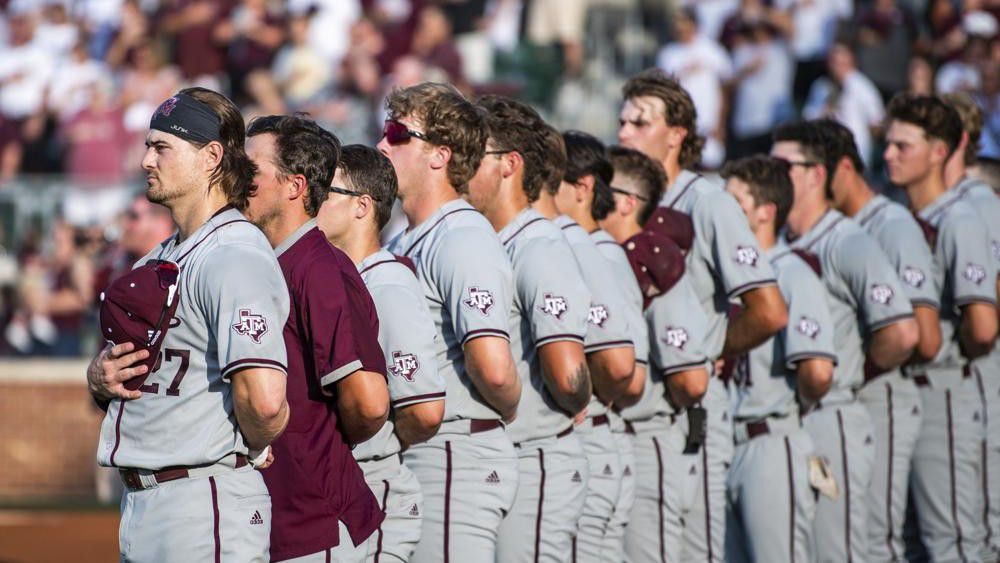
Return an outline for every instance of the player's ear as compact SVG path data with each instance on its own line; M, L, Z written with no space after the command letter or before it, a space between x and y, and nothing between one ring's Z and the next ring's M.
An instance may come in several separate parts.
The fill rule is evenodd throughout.
M762 222L772 224L776 224L777 206L773 203L766 203L755 208L755 212L758 216L758 219Z
M203 147L199 152L202 158L204 171L210 174L216 170L222 162L224 154L224 147L217 141L212 141Z
M433 147L430 162L430 167L435 170L445 169L450 161L452 154L451 148L443 145L437 145Z
M501 174L503 178L507 178L511 176L519 169L523 168L524 162L522 154L517 151L511 151L501 155Z
M689 132L686 128L678 126L668 126L667 139L670 146L674 147L682 145L684 139L688 136Z
M371 196L366 193L355 198L354 214L357 219L361 219L375 212L375 202Z
M575 199L578 203L589 201L592 197L594 189L595 179L593 175L586 175L573 184Z
M294 200L300 197L304 197L308 190L308 182L304 175L300 174L295 174L288 177L286 183L286 197L290 200Z

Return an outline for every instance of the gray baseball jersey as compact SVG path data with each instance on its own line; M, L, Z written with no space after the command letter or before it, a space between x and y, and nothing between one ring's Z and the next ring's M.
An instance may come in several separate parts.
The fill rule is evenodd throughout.
M176 261L180 266L179 288L180 304L162 345L162 357L142 388L143 398L133 401L112 400L102 424L97 458L100 465L155 470L171 466L194 466L214 463L234 453L247 454L248 450L237 424L229 382L232 374L244 368L263 367L286 372L286 353L282 332L289 313L289 294L272 248L262 233L233 208L221 210L180 244L174 235L136 263L137 267L153 258Z
M940 315L942 346L934 360L925 365L909 368L918 381L924 405L924 422L915 450L911 483L923 543L932 560L974 560L985 551L986 524L983 518L983 443L985 432L982 421L982 404L974 379L965 376L971 372L962 354L958 335L962 316L961 307L974 303L996 304L996 268L990 253L987 230L973 206L954 189L945 193L919 212L918 216L928 225L932 233L936 285L942 290Z
M390 252L407 257L413 261L435 325L438 368L447 385L447 397L444 422L460 419L500 419L500 415L482 399L466 372L462 347L468 340L482 336L509 338L510 323L508 317L513 301L512 275L509 262L495 233L488 221L465 201L458 199L447 203L420 225L396 237L387 247Z
M719 357L724 347L731 301L749 290L776 285L774 272L762 255L745 215L734 198L723 190L720 184L687 170L682 170L661 200L660 205L686 214L690 217L695 238L686 256L687 273L708 321L704 351L712 361ZM699 482L698 503L691 517L694 521L705 522L705 527L691 527L690 552L695 559L722 560L725 536L726 473L732 457L733 447L728 395L717 380L713 379L701 403L706 407L708 431L703 453L707 477Z
M911 462L921 423L922 400L913 381L902 376L898 368L865 384L858 397L868 411L873 423L875 442L874 470L868 492L868 531L872 557L877 560L895 560L904 553L903 532ZM919 225L909 210L881 195L876 195L854 216L854 220L877 242L898 274L903 290L913 306L939 307L939 291L933 281L932 254Z
M649 347L648 332L643 313L643 299L641 291L625 252L623 248L605 230L597 230L590 234L600 253L609 263L618 285L623 294L626 307L627 320L635 350L636 362L643 365L648 364Z
M985 482L989 510L987 515L988 539L994 551L1000 553L1000 340L989 356L975 360L977 380L981 398L984 404L986 428L986 478ZM1000 276L1000 198L992 187L982 182L965 176L953 189L971 203L987 228L990 240L990 249Z
M611 348L633 346L631 329L629 325L622 291L611 271L612 266L597 248L595 243L581 226L565 215L561 215L552 222L561 229L571 249L585 284L591 295L584 345L585 352L589 353ZM588 416L606 414L608 408L594 395L587 408Z
M412 271L388 251L381 250L365 258L358 266L359 272L374 301L380 321L378 339L385 356L388 373L388 387L391 405L394 410L416 404L444 399L446 385L437 368L437 334L419 283ZM394 432L394 424L389 420L375 436L354 448L353 455L359 461L384 458L400 452L400 443Z
M853 221L831 208L810 230L789 243L791 247L816 256L820 269L820 276L827 291L829 308L835 325L834 341L839 362L835 368L833 386L823 402L849 401L853 391L862 385L866 343L869 336L880 328L913 316L912 306L891 263L876 242Z
M796 366L799 361L810 358L825 358L837 363L833 339L833 322L825 299L817 298L825 293L822 283L809 266L782 243L766 251L765 256L777 274L779 288L788 307L789 323L782 331L738 360L733 375L734 417L738 420L756 420L771 416L782 417L798 414L796 391Z
M515 306L510 315L511 345L518 373L522 381L522 392L516 420L508 426L508 434L514 443L557 435L571 426L573 413L567 413L557 406L546 387L537 350L546 344L561 341L584 342L591 299L570 248L559 228L532 208L526 208L498 233L514 271Z

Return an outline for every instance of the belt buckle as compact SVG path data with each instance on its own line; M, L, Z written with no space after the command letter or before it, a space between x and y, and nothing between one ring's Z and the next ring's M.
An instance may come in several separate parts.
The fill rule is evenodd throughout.
M135 470L125 470L121 472L122 478L125 484L129 487L133 489L140 489L140 490L144 488L140 478L138 474Z

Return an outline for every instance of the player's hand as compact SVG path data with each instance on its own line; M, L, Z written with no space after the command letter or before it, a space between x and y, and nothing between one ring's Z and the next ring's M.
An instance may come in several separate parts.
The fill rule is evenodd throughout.
M585 408L574 416L574 425L577 426L581 425L586 419L588 414L588 410L589 409Z
M133 352L135 347L133 343L129 342L113 346L107 345L90 364L87 370L88 389L95 398L106 401L113 399L132 400L140 398L142 394L140 390L130 391L123 386L124 382L137 376L145 374L149 370L145 365L133 366L138 362L146 359L149 355L149 351L144 349Z

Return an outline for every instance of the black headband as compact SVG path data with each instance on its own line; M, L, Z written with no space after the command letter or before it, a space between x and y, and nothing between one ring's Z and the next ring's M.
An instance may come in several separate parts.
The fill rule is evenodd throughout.
M168 133L194 143L205 144L212 141L220 141L220 119L207 105L186 94L177 94L163 102L154 113L150 122L150 128Z

